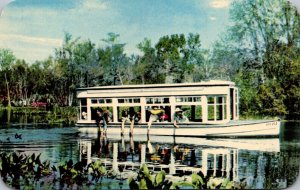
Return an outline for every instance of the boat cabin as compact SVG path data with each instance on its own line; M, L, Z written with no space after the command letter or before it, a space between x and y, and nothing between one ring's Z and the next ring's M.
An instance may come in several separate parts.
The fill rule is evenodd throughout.
M153 109L164 110L160 113L165 115L155 122L173 123L176 112L179 111L183 113L188 120L184 122L204 124L220 124L229 122L231 120L238 120L239 116L238 104L239 106L238 90L233 82L217 80L212 80L193 83L166 84L131 85L113 86L105 86L82 88L77 88L77 97L79 101L79 106L78 125L95 124L96 110L100 108L110 114L110 124L120 124L122 121L122 114L126 111L133 111L136 115L136 123L141 124L145 124L148 122Z

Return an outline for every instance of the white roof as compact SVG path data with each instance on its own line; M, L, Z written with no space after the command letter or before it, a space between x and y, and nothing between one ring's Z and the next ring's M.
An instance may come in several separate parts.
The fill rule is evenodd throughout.
M142 96L146 97L169 96L184 96L188 95L192 96L207 95L220 95L229 93L228 88L234 87L234 83L229 81L213 80L209 80L211 81L206 81L194 83L186 83L164 84L157 84L135 85L109 86L104 86L84 88L77 88L77 98L87 98L100 97L104 98L109 97L138 97Z
M229 81L217 80L210 80L208 81L204 81L192 83L181 83L163 84L143 84L145 85L140 84L132 85L128 85L102 86L91 87L83 88L77 88L78 91L87 90L95 90L118 89L123 89L136 88L134 89L143 88L149 88L168 87L176 87L203 86L233 86L235 85L234 82Z

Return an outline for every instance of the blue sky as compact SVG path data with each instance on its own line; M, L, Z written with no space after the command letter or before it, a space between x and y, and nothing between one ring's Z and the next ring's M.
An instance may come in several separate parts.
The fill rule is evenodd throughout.
M126 43L125 49L127 54L139 53L135 46L146 37L151 39L153 45L157 42L159 38L165 35L180 33L199 33L202 43L204 47L209 47L225 29L229 23L228 14L231 0L16 0L6 6L0 18L0 48L8 48L12 50L18 58L31 62L35 60L43 60L53 53L55 47L60 47L65 32L69 32L75 37L80 37L83 39L90 39L98 45L105 45L101 40L107 37L107 33L112 32L120 34L120 42Z

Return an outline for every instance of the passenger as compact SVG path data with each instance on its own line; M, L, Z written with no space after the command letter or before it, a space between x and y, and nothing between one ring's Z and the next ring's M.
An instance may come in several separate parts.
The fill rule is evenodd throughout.
M159 116L162 112L163 110L157 108L159 107L155 106L154 105L153 109L150 110L151 115L150 116L148 123L148 133L149 135L150 128L152 124L152 122L159 121L160 117Z
M188 120L187 116L184 115L183 110L179 109L181 108L177 108L175 109L174 120L174 127L179 128L178 123L180 123L189 122L189 118Z
M104 118L105 118L107 123L111 122L112 120L112 113L107 109L108 110L104 110Z
M97 112L96 119L96 124L100 132L103 132L103 129L106 134L107 128L107 122L105 118L104 117L104 113L102 109L100 108L95 112ZM101 124L102 122L102 126L101 128Z
M140 123L141 121L141 113L140 112L136 112L135 117L135 121L136 123Z
M107 124L112 121L112 116L111 112L107 109L108 110L104 110L103 113L103 117L105 122L104 129L104 134L108 133L107 132Z
M123 136L124 132L124 129L125 123L129 123L131 124L130 127L130 135L134 134L133 133L134 124L136 116L136 114L133 107L130 107L128 112L128 110L123 111L122 116L122 122L121 131L122 129L121 133Z
M168 121L169 117L165 112L163 109L160 116L160 121L163 122Z
M82 113L82 119L86 120L87 118L87 114L84 110Z
M130 153L134 153L135 151L134 144L133 135L131 135L130 138Z

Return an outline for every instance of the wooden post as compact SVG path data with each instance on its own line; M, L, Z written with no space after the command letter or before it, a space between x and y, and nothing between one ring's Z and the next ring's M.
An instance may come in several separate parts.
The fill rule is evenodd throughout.
M208 119L208 110L207 101L207 97L205 96L201 96L202 113L202 121L203 123L207 123Z
M118 122L118 109L117 108L118 102L117 98L113 98L112 100L113 108L113 122L116 123Z
M141 111L141 123L146 123L146 113L145 109L146 103L146 98L145 97L141 97L140 99Z
M171 120L171 122L174 122L174 118L176 103L176 101L174 96L172 96L169 98L170 106L171 104L170 109L171 109L170 112L171 116L170 114Z
M87 106L86 104L87 110L87 120L90 121L92 120L91 115L91 99L90 98L87 98L86 102L87 100Z

